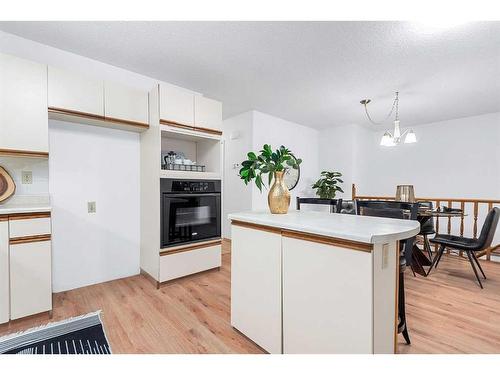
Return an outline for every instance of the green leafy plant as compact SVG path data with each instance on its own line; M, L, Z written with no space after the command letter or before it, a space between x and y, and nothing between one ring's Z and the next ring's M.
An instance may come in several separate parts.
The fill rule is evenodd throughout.
M322 177L314 184L312 186L313 189L316 189L316 193L320 198L327 199L334 199L337 191L344 192L342 188L339 185L339 183L343 183L343 180L339 178L343 175L339 172L329 171L324 171L320 173Z
M283 146L273 151L271 145L265 144L258 154L250 151L247 155L248 159L241 163L242 167L239 172L240 177L246 185L253 180L261 192L264 185L263 175L268 174L268 183L270 186L275 172L284 171L290 168L298 169L298 167L302 161L301 159L297 159L289 149Z

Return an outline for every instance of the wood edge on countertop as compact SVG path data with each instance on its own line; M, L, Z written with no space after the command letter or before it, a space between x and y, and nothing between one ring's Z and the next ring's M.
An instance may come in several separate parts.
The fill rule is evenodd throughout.
M369 252L373 252L373 244L360 242L333 237L315 234L299 231L251 223L234 219L230 221L232 225L238 226L250 229L258 230L281 235L281 236L300 240L345 248L358 251Z

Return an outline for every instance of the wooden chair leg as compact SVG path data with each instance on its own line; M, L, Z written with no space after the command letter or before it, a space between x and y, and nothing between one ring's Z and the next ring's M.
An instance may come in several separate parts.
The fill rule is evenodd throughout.
M483 286L479 277L478 273L474 264L473 258L471 254L471 251L466 251L469 261L473 269L474 273L481 288L482 290L483 288Z
M472 257L475 261L485 280L486 279L487 279L483 270L474 252L471 252Z
M437 268L437 266L444 252L445 248L445 246L444 245L440 245L438 252L434 257L433 263L431 265L427 273L428 275L432 269L433 268Z

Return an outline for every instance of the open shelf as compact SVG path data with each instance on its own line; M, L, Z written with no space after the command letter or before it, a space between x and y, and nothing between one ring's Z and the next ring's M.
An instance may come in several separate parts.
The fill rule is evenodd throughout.
M162 164L164 163L163 158L168 152L173 151L177 153L181 152L185 155L186 159L196 162L196 165L205 166L205 172L200 172L181 170L161 169L160 174L161 178L199 179L221 179L222 143L220 137L203 134L192 134L185 131L173 131L167 128L161 127L161 154Z

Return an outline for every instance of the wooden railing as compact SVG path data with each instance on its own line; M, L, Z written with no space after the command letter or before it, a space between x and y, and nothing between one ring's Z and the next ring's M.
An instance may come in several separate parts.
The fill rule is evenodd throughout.
M500 206L500 200L486 199L456 198L417 197L416 201L426 201L433 202L434 208L440 207L444 205L451 208L460 208L464 214L456 218L435 218L435 227L436 233L444 233L476 238L487 214L494 206ZM500 250L500 233L497 234L491 247L477 254L478 257L486 256L486 260L491 260L491 254ZM394 200L394 197L382 196L372 196L358 195L355 184L352 184L352 199L377 200ZM459 219L459 227L453 224ZM462 252L458 252L458 255L462 256Z

